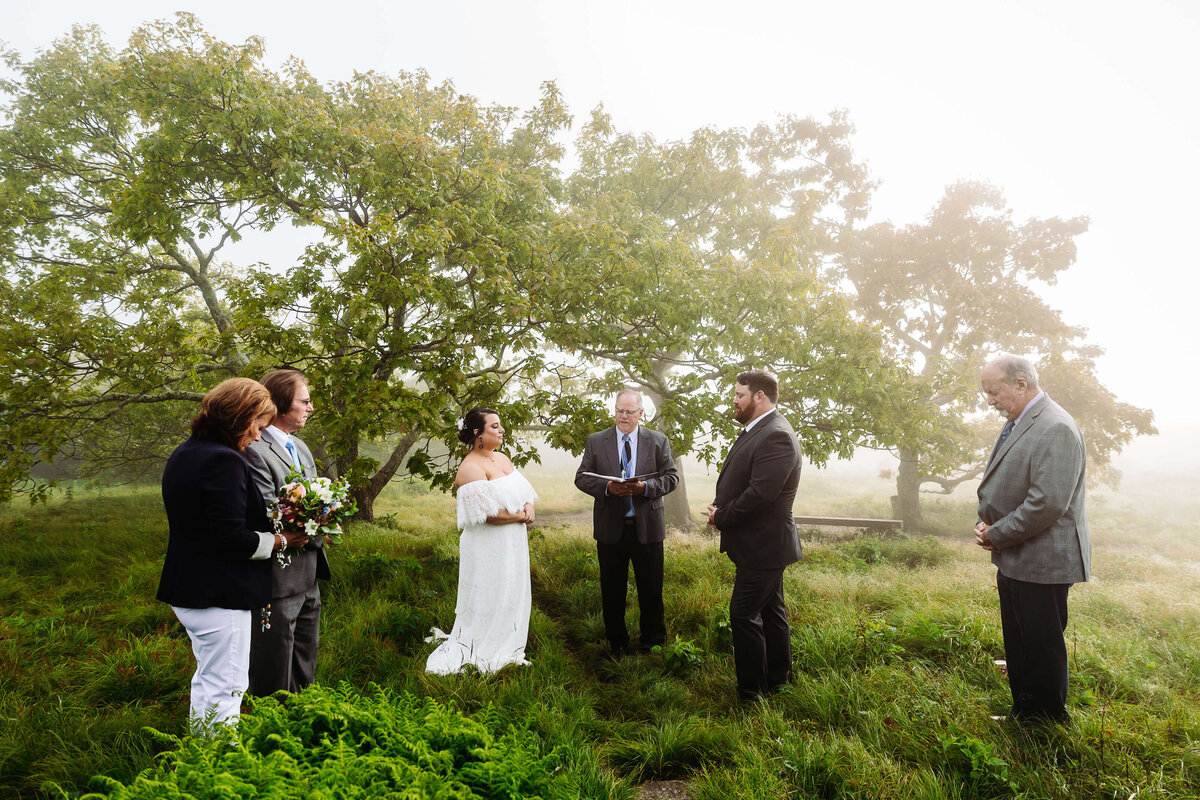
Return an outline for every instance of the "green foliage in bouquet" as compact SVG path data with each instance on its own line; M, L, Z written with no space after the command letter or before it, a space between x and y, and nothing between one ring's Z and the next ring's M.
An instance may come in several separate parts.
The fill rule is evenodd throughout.
M177 746L161 756L157 765L144 771L127 785L104 777L93 779L92 788L101 790L84 797L129 800L170 797L343 798L452 798L456 800L516 798L566 798L565 778L557 774L558 752L543 753L536 735L528 729L504 723L491 705L472 719L432 699L397 693L372 685L364 695L344 684L334 689L315 685L282 701L272 698L254 700L252 713L242 716L236 735L211 740L167 737Z
M288 482L280 488L278 500L271 513L279 529L302 532L310 536L324 535L336 542L340 542L343 524L351 519L357 508L345 481L336 481L320 476L309 478L298 470L293 470L288 477Z

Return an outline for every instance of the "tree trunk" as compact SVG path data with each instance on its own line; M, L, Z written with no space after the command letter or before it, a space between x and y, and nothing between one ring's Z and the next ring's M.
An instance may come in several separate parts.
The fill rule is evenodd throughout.
M335 461L329 459L324 439L317 439L310 443L306 441L313 455L316 462L319 466L319 474L332 480L337 480L339 476L338 470L338 466Z
M365 486L355 489L353 493L357 504L357 511L353 519L368 522L374 522L373 504L376 498L381 494L398 470L404 459L419 437L419 430L413 429L404 434L394 448L388 459L370 479Z
M374 522L373 504L378 492L370 482L365 485L351 486L351 494L355 501L357 509L351 520L370 522ZM356 436L352 441L345 454L337 459L337 474L346 475L350 474L352 466L359 456L359 441Z
M691 516L687 493L682 456L674 456L673 460L679 476L678 484L674 490L664 497L665 520L667 525L686 531L690 531L695 527L695 523Z
M919 461L913 452L902 448L899 452L900 462L897 478L897 495L892 497L893 514L901 519L906 529L917 528L922 519L919 490L921 485Z
M665 524L686 531L694 530L695 522L691 517L683 465L683 456L671 453L678 475L678 483L674 491L664 497L664 508ZM652 365L654 379L652 384L643 383L642 387L654 402L656 408L661 408L667 395L667 374L671 367L671 361L659 360Z
M376 495L370 484L353 489L352 491L357 507L353 520L367 522L374 522L374 515L373 506Z

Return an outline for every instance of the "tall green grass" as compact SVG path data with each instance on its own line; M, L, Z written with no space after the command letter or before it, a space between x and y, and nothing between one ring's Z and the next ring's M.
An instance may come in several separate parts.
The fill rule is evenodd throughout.
M992 661L1003 656L993 571L984 554L967 541L974 511L968 503L947 501L933 506L933 533L877 536L845 531L805 531L806 559L786 572L796 681L768 701L746 708L736 703L726 610L734 571L710 535L672 533L666 544L666 615L671 638L664 653L606 660L594 544L580 518L588 499L571 494L570 475L529 473L546 500L530 538L534 598L527 666L491 675L426 676L427 629L453 624L458 547L451 498L401 484L380 498L378 524L356 524L332 558L335 580L325 583L319 682L421 697L485 718L500 731L507 723L533 731L545 753L556 750L570 796L631 799L641 781L687 779L693 798L778 797L966 798L971 797L1200 797L1200 627L1191 544L1179 560L1159 524L1128 509L1095 509L1096 580L1071 591L1072 727L1030 731L997 726L989 718L1007 707L1007 685ZM3 510L0 522L0 795L22 798L86 792L93 774L128 783L171 744L145 729L182 733L192 662L186 637L167 607L153 600L165 538L165 521L156 489L75 495L42 508ZM844 516L867 508L849 491ZM630 598L629 625L636 630L636 604Z

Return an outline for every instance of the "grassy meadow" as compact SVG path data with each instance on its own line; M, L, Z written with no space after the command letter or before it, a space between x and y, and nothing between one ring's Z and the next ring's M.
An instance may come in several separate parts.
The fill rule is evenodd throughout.
M667 541L665 610L672 641L665 652L610 662L604 656L595 552L586 515L591 501L572 487L574 460L554 455L525 471L542 496L530 542L534 601L527 655L534 665L493 675L430 676L423 673L428 629L453 622L457 561L453 498L404 483L391 487L377 505L378 522L354 525L332 561L335 580L323 585L321 685L408 695L531 731L542 754L555 754L564 797L638 798L641 783L684 780L690 798L1200 798L1200 542L1184 524L1200 508L1183 483L1142 505L1122 493L1096 492L1091 506L1095 580L1072 590L1068 640L1072 661L1071 727L1028 730L998 726L988 716L1007 711L1007 683L993 662L1003 656L993 568L967 535L974 518L969 493L928 501L927 530L883 535L832 529L804 531L805 559L786 573L796 681L775 697L748 708L736 704L726 611L734 569L705 532L672 532ZM0 797L59 797L105 789L95 774L128 783L174 743L147 730L182 733L193 664L185 633L166 605L153 601L165 540L165 519L156 487L78 491L41 508L0 508ZM888 517L888 481L879 475L807 471L796 512ZM711 495L713 476L690 471L688 493L697 516ZM637 630L631 589L630 627Z

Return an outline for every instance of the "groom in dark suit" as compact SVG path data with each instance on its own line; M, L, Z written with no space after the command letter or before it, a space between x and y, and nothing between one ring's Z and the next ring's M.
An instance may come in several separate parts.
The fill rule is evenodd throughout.
M628 388L617 395L615 407L615 426L589 436L574 485L594 498L593 519L599 566L604 625L611 655L618 658L628 652L629 638L625 617L629 566L632 562L640 612L639 650L643 652L665 643L666 634L662 593L663 586L665 523L663 496L674 490L679 480L666 436L639 425L643 410L641 394ZM587 473L626 478L655 473L655 477L631 482L606 480Z
M318 652L321 599L317 580L330 578L323 537L317 536L301 549L289 549L290 562L284 567L277 558L272 558L272 597L270 605L259 612L252 626L248 693L257 696L268 696L279 690L296 692L313 682ZM294 434L303 428L313 408L305 375L295 369L281 369L268 372L260 381L270 392L278 412L270 427L263 430L260 441L252 443L244 452L259 490L271 508L290 473L297 469L310 478L317 475L314 459L308 447Z
M720 531L720 546L736 567L730 614L739 700L750 702L775 691L791 677L790 631L783 589L784 569L801 558L801 549L792 510L801 468L800 452L793 427L775 408L778 396L778 382L774 375L761 369L739 373L734 394L734 419L746 426L732 446L719 472L714 501L708 507L708 522Z
M978 522L974 530L977 543L990 552L997 574L1002 629L1012 701L1009 718L1014 722L1033 721L1069 722L1067 709L1068 663L1064 634L1067 623L1067 596L1072 584L1089 580L1091 549L1085 499L1086 468L1085 447L1079 428L1068 413L1039 388L1037 371L1027 359L1005 354L988 363L981 373L981 385L989 405L1004 414L1007 420L987 464L978 489Z

